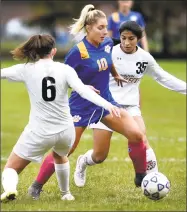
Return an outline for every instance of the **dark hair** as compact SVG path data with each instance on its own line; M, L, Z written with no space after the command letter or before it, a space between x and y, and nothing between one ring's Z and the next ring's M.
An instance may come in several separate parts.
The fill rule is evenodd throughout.
M135 21L125 21L127 22L123 22L120 26L119 30L120 34L120 36L122 32L126 30L130 31L135 35L136 35L138 39L141 39L143 36L143 32L144 30L140 27L142 26L138 25Z
M43 58L48 55L55 46L55 39L50 35L35 35L30 38L30 39L23 43L12 51L11 50L11 55L12 53L14 59L22 60L27 59L27 62L32 61L34 62L41 58Z

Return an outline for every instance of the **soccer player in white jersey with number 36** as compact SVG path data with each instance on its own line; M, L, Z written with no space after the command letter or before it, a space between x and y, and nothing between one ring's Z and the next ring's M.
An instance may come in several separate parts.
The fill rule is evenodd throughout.
M70 114L70 110L68 100L68 87L72 88L76 91L83 97L99 106L109 110L110 114L120 117L119 109L102 98L87 86L83 84L72 67L58 62L54 62L53 57L56 53L55 42L54 38L49 35L34 35L26 42L17 48L12 53L15 59L27 59L27 63L15 65L1 70L1 79L7 79L13 81L23 82L26 86L29 95L31 107L29 121L9 157L2 174L2 184L5 191L1 196L1 201L7 201L15 199L17 195L18 174L32 161L37 162L41 162L44 154L52 147L55 164L55 170L58 182L62 195L62 200L74 200L74 198L71 194L69 188L69 162L66 156L75 140L75 130L72 117Z
M118 73L126 79L128 83L123 83L123 87L117 86L112 76L110 79L110 85L109 83L110 90L114 99L118 103L131 114L143 133L145 134L146 130L139 106L139 87L140 81L144 76L145 74L149 75L160 84L165 87L171 90L184 94L186 94L186 83L180 80L166 72L160 67L152 56L148 52L137 46L138 41L142 38L143 29L135 22L133 21L129 21L122 23L119 30L120 34L120 39L121 43L117 45L113 48L112 56L113 62ZM76 185L81 187L85 185L86 179L86 168L88 165L83 161L86 154L79 156L74 176L75 182ZM156 157L153 150L150 146L147 139L145 139L146 145L146 149L147 173L154 171L158 171ZM110 145L110 141L112 134L112 130L105 126L103 123L99 122L99 123L89 126L99 133L97 134L104 134L105 130L105 138L106 144ZM107 157L108 152L109 148L107 145L104 152L99 154L104 156L102 159Z

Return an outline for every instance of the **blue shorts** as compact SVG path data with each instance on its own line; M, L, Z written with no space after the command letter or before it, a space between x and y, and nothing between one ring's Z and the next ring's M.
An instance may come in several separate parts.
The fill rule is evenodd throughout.
M109 114L109 111L105 110L105 109L94 104L90 102L89 101L89 106L86 104L76 105L78 104L71 104L74 102L70 102L70 111L72 116L73 116L74 124L75 127L86 127L93 123L97 123L98 122L103 118ZM117 106L118 107L120 107L120 105L115 101L111 95L109 95L107 99L110 103ZM86 100L82 101L83 102ZM86 101L87 103L87 100Z
M97 123L98 122L104 117L110 113L106 110L100 107L98 107L98 108L94 110L87 113L85 112L77 112L75 111L71 113L73 117L74 125L76 127L86 127L93 123Z

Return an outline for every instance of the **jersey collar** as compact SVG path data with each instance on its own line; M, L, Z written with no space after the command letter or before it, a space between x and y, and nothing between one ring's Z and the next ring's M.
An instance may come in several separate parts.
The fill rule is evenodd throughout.
M91 44L86 38L86 35L83 40L86 44L87 45L91 47L92 48L96 49L96 50L101 48L99 47L101 47L103 42L98 45L100 46L97 47Z

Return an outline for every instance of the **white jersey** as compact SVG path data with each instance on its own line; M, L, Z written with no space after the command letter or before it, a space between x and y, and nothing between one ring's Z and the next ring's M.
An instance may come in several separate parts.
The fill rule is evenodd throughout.
M166 72L159 66L153 57L149 53L142 49L143 48L138 47L138 49L135 53L131 54L127 54L122 51L119 44L113 48L112 55L113 62L116 69L119 74L127 80L127 83L123 83L123 87L118 86L113 77L110 75L110 90L115 101L122 105L139 105L139 87L140 81L145 74L149 75L160 84L168 89L176 91L186 95L186 84L184 81L180 80Z
M20 64L7 68L1 69L1 78L5 78L13 81L17 81L24 82L27 88L29 96L31 108L30 113L29 122L27 126L31 130L35 133L42 136L50 136L60 132L66 129L71 125L73 125L73 120L70 111L68 99L68 87L72 88L79 93L82 97L87 99L98 105L107 109L110 103L109 103L98 95L87 86L83 84L81 80L78 77L74 69L69 66L59 62L55 62L51 59L41 59L35 63Z

